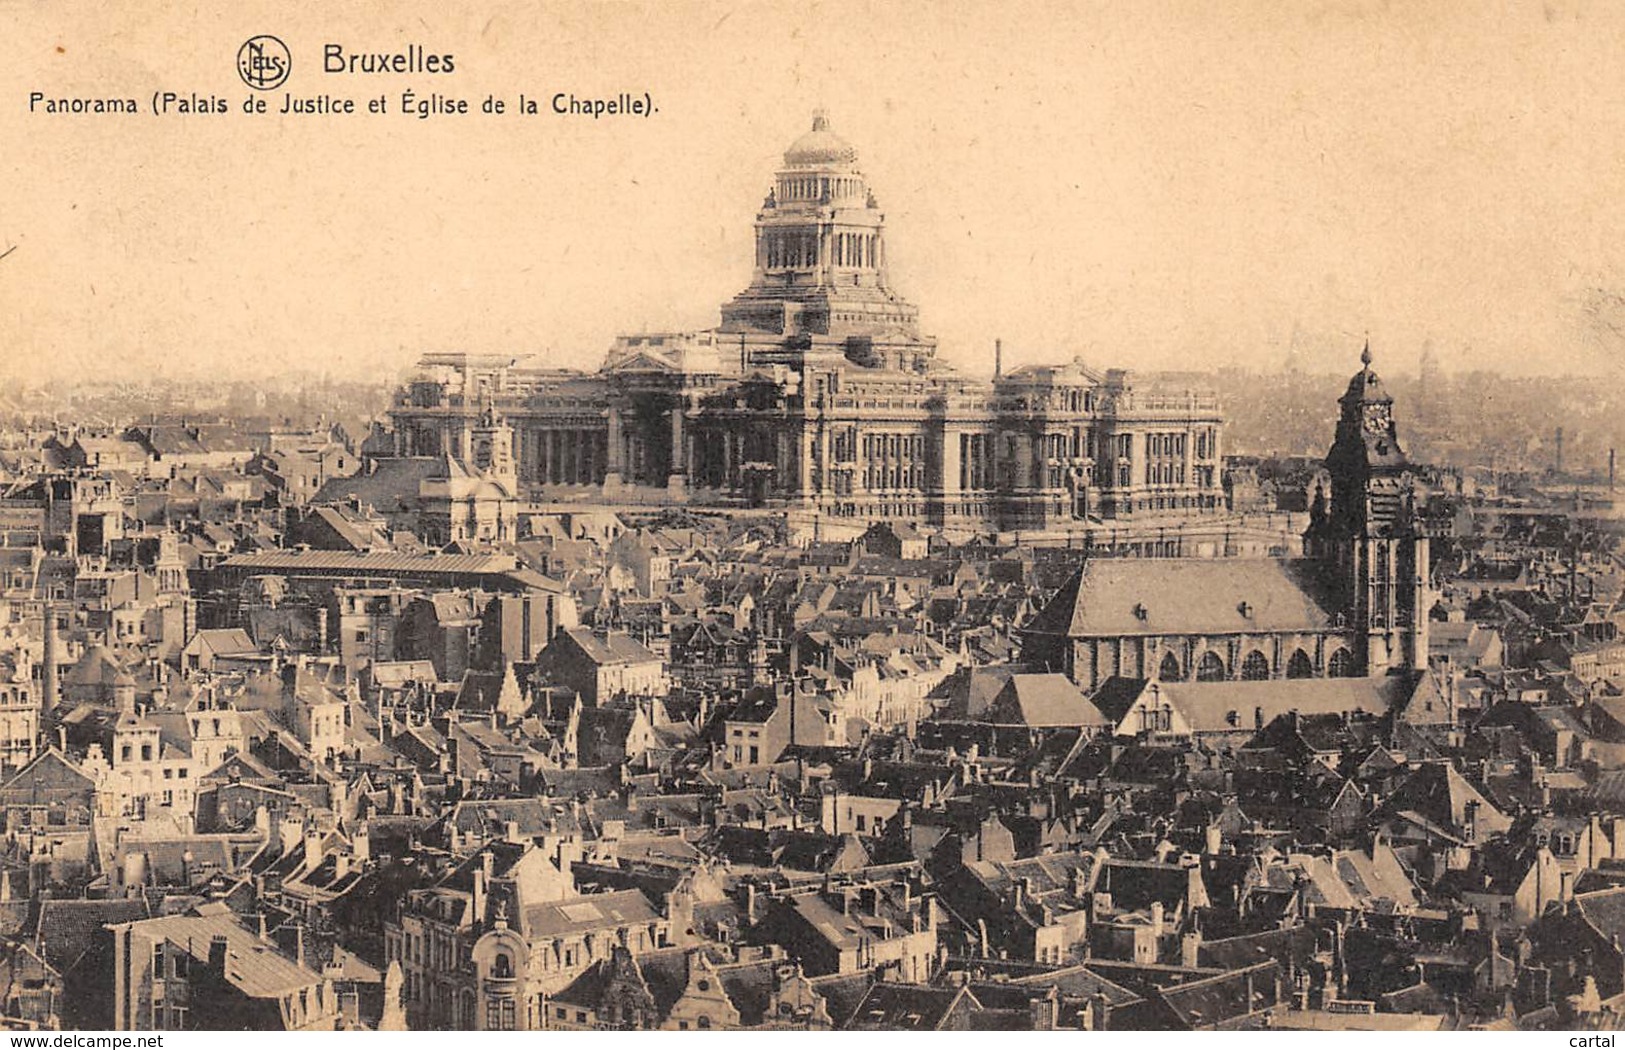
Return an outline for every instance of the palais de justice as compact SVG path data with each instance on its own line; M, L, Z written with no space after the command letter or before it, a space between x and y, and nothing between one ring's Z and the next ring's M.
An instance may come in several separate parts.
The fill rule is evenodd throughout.
M605 499L664 496L700 503L791 508L847 520L898 519L951 528L1052 529L1094 521L1186 520L1223 514L1218 405L1208 393L1140 390L1124 369L1095 370L1078 361L1002 371L996 348L993 380L963 375L937 358L935 338L920 333L917 308L894 291L888 273L884 215L858 164L857 152L820 117L790 148L756 219L754 272L749 286L721 308L721 324L707 331L621 337L596 374L548 367L530 359L453 352L428 354L392 409L400 456L453 456L522 497L561 496L591 488Z

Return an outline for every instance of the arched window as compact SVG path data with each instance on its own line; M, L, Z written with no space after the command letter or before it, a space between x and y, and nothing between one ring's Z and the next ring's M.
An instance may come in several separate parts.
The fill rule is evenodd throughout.
M1178 681L1183 679L1182 670L1177 656L1171 652L1165 654L1161 661L1159 673L1160 679L1166 681Z
M1196 673L1197 681L1204 682L1221 681L1226 679L1226 670L1222 658L1216 653L1210 651L1204 654L1198 665Z
M1262 652L1253 649L1246 657L1242 665L1241 674L1242 680L1255 681L1267 680L1271 674L1268 661Z
M1329 677L1352 677L1354 673L1354 658L1347 648L1338 648L1328 660L1327 671Z
M1301 679L1313 677L1314 673L1312 662L1306 653L1301 649L1296 649L1289 660L1287 670L1287 679Z
M511 960L509 955L505 953L498 953L494 958L492 968L493 977L506 979L513 977L513 969Z

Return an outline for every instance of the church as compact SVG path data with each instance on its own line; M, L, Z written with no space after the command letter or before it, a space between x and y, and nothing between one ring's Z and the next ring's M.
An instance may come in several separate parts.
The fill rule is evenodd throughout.
M1090 692L1115 678L1172 682L1210 682L1365 677L1426 670L1428 655L1428 530L1417 508L1417 480L1401 446L1389 396L1374 369L1369 344L1342 398L1334 441L1326 459L1332 492L1317 490L1304 539L1305 557L1296 559L1090 559L1022 631L1024 656L1029 663L1064 674Z
M1122 369L1098 370L1077 360L1005 370L996 346L993 378L963 375L938 357L936 340L920 331L918 309L894 288L888 262L885 215L859 165L857 151L820 116L789 148L756 216L750 283L722 308L715 329L620 337L595 373L565 369L528 357L452 352L427 354L391 409L396 457L456 457L478 472L502 471L523 498L779 508L857 524L891 519L959 530L1065 530L1105 524L1156 536L1158 526L1224 518L1219 404L1209 392L1150 389ZM1154 554L1184 553L1170 539Z

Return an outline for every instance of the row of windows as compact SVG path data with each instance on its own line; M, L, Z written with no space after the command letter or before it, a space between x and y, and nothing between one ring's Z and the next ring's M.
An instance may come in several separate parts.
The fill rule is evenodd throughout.
M1194 676L1198 682L1226 681L1230 677L1224 659L1216 652L1206 651L1197 663ZM1271 667L1267 658L1261 651L1253 649L1244 657L1240 671L1241 680L1260 681L1271 678ZM1327 677L1351 677L1355 674L1353 654L1346 648L1339 647L1331 655L1327 662ZM1290 679L1303 679L1315 677L1314 663L1303 649L1295 649L1288 661L1285 676ZM1159 678L1165 681L1184 681L1186 675L1177 654L1170 652L1164 654L1160 663Z
M778 194L782 200L822 200L832 197L853 196L863 191L863 185L859 179L852 177L808 177L785 177L778 180Z

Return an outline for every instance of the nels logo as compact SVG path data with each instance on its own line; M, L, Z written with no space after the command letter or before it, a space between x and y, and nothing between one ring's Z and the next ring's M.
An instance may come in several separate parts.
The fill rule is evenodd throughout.
M263 91L274 90L285 82L291 70L291 56L285 44L273 35L257 35L246 41L237 52L236 66L240 76L249 87Z

